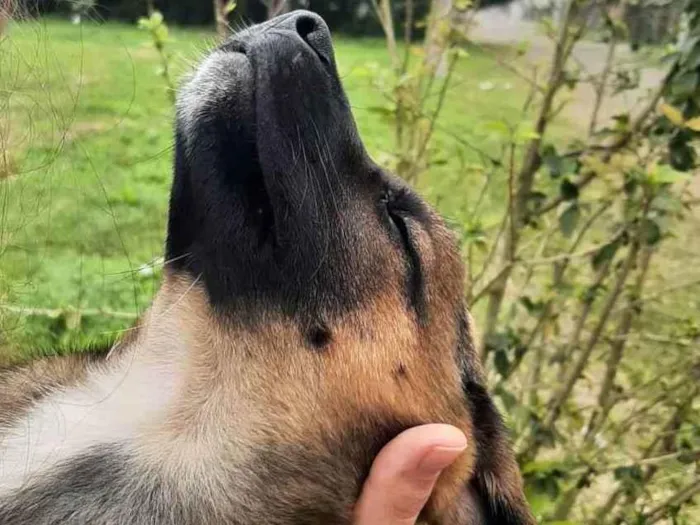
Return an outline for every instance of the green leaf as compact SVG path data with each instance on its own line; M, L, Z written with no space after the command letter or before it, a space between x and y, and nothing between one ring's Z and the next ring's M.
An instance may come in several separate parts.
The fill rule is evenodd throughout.
M643 218L641 225L641 230L642 238L647 245L654 245L658 243L662 236L661 228L657 222L649 218Z
M672 123L677 126L683 126L684 120L682 113L680 110L666 103L661 103L659 108L663 115Z
M522 41L518 43L515 47L515 50L518 56L522 56L526 54L529 50L531 46L531 43L526 40L522 40Z
M681 55L684 62L687 62L689 58L693 55L693 52L700 48L700 36L693 36L684 40L678 51Z
M533 128L532 123L528 122L522 122L517 126L514 137L516 144L524 144L529 141L534 140L540 138L540 134L536 132Z
M153 31L153 34L156 41L161 43L167 40L169 34L168 29L166 25L162 24L157 26Z
M366 108L368 112L376 114L380 116L383 120L391 122L396 118L396 112L394 107L382 106L373 106Z
M462 11L472 7L473 3L473 0L455 0L454 5L457 10L462 10Z
M487 249L488 246L486 241L487 237L486 233L481 224L477 223L468 227L462 234L462 240L464 244L473 244L478 249L483 251Z
M685 122L685 126L690 129L697 132L700 132L700 117L695 117Z
M694 70L698 69L700 66L700 42L693 47L693 48L684 60L685 60L685 64L684 64L687 69Z
M671 85L671 94L674 99L681 99L690 98L695 94L700 82L700 77L696 71L688 71L675 78Z
M671 166L678 171L687 172L691 170L695 167L696 155L695 150L686 142L682 140L672 140L669 146L669 158Z
M225 5L224 10L224 14L228 16L229 15L236 9L237 5L238 4L234 1L230 1Z
M565 237L569 237L575 230L580 218L580 209L576 201L572 201L564 204L560 207L559 220L559 226L560 230Z
M522 475L540 474L544 474L548 476L554 476L558 478L564 478L567 470L571 469L569 465L560 460L552 459L553 460L541 459L539 460L534 460L527 463L522 467Z
M598 270L604 264L612 260L620 246L620 239L615 240L606 244L602 247L593 255L592 260L592 265L594 270Z
M684 179L690 178L691 174L678 171L667 165L658 165L653 167L649 174L649 182L655 185L672 184Z
M630 117L629 113L622 113L620 114L615 114L612 118L615 123L615 129L622 131L627 130L629 127L630 121Z
M696 454L691 451L686 451L688 452L683 452L679 455L677 459L680 463L685 464L690 464L694 463L697 459Z
M625 181L623 185L623 189L625 193L628 198L633 197L635 193L639 187L639 176L634 170L625 174Z
M497 371L501 376L505 378L508 376L510 365L507 354L505 349L498 349L494 356L494 364Z
M573 200L577 199L579 195L579 188L574 184L567 178L562 180L560 187L560 192L562 199L566 201Z
M489 132L493 138L501 139L505 139L510 137L511 131L507 123L503 121L489 121L483 125L484 130Z
M577 159L567 156L560 156L552 145L548 145L543 148L541 155L542 161L547 168L551 177L553 178L557 178L563 175L572 174L578 171L579 164Z
M616 480L623 481L642 481L643 477L642 471L640 467L636 465L632 465L634 466L619 467L614 470L614 476Z
M499 397L500 397L506 410L510 411L517 406L518 402L516 396L501 386L495 387L494 394Z
M460 47L456 47L451 50L451 52L452 56L457 59L462 59L467 58L470 56L469 52L464 49Z
M540 301L534 301L528 296L524 296L520 298L520 302L530 315L534 315L539 313L543 310L544 306L544 302Z

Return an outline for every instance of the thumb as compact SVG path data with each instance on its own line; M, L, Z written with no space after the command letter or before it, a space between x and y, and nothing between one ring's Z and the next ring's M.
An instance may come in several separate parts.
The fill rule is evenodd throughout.
M355 525L413 525L428 499L441 472L452 463L465 450L467 443L464 434L458 429L449 425L431 424L408 429L395 438L383 448L375 460L355 510Z

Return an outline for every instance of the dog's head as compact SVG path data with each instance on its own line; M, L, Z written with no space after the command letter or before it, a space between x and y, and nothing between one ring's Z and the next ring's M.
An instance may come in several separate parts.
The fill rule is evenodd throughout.
M380 169L367 155L358 135L347 99L339 80L329 31L321 17L299 10L241 32L213 51L181 90L177 108L175 172L167 244L171 273L200 284L204 292L210 333L204 351L212 377L223 378L223 401L234 407L226 417L235 442L247 449L248 481L238 483L237 490L246 492L247 509L263 504L265 523L347 523L362 481L376 452L394 435L412 425L430 422L449 422L465 430L471 447L443 477L424 516L445 523L526 523L530 518L523 500L519 477L496 413L482 385L462 296L463 273L457 246L441 218L402 181ZM459 504L474 507L469 517L458 508Z

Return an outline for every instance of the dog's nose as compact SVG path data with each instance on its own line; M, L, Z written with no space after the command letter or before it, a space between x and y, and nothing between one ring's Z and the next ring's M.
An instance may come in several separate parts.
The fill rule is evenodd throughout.
M323 19L318 15L309 11L299 10L291 13L282 20L279 27L288 30L295 31L318 56L328 64L332 63L333 50L330 32L328 27Z

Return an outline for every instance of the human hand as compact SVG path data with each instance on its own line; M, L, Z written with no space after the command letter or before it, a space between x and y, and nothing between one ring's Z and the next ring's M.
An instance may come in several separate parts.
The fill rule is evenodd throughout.
M356 507L354 525L414 525L420 512L427 501L441 472L456 460L467 446L466 438L460 430L449 425L439 424L430 424L409 429L400 434L385 446L376 457Z

